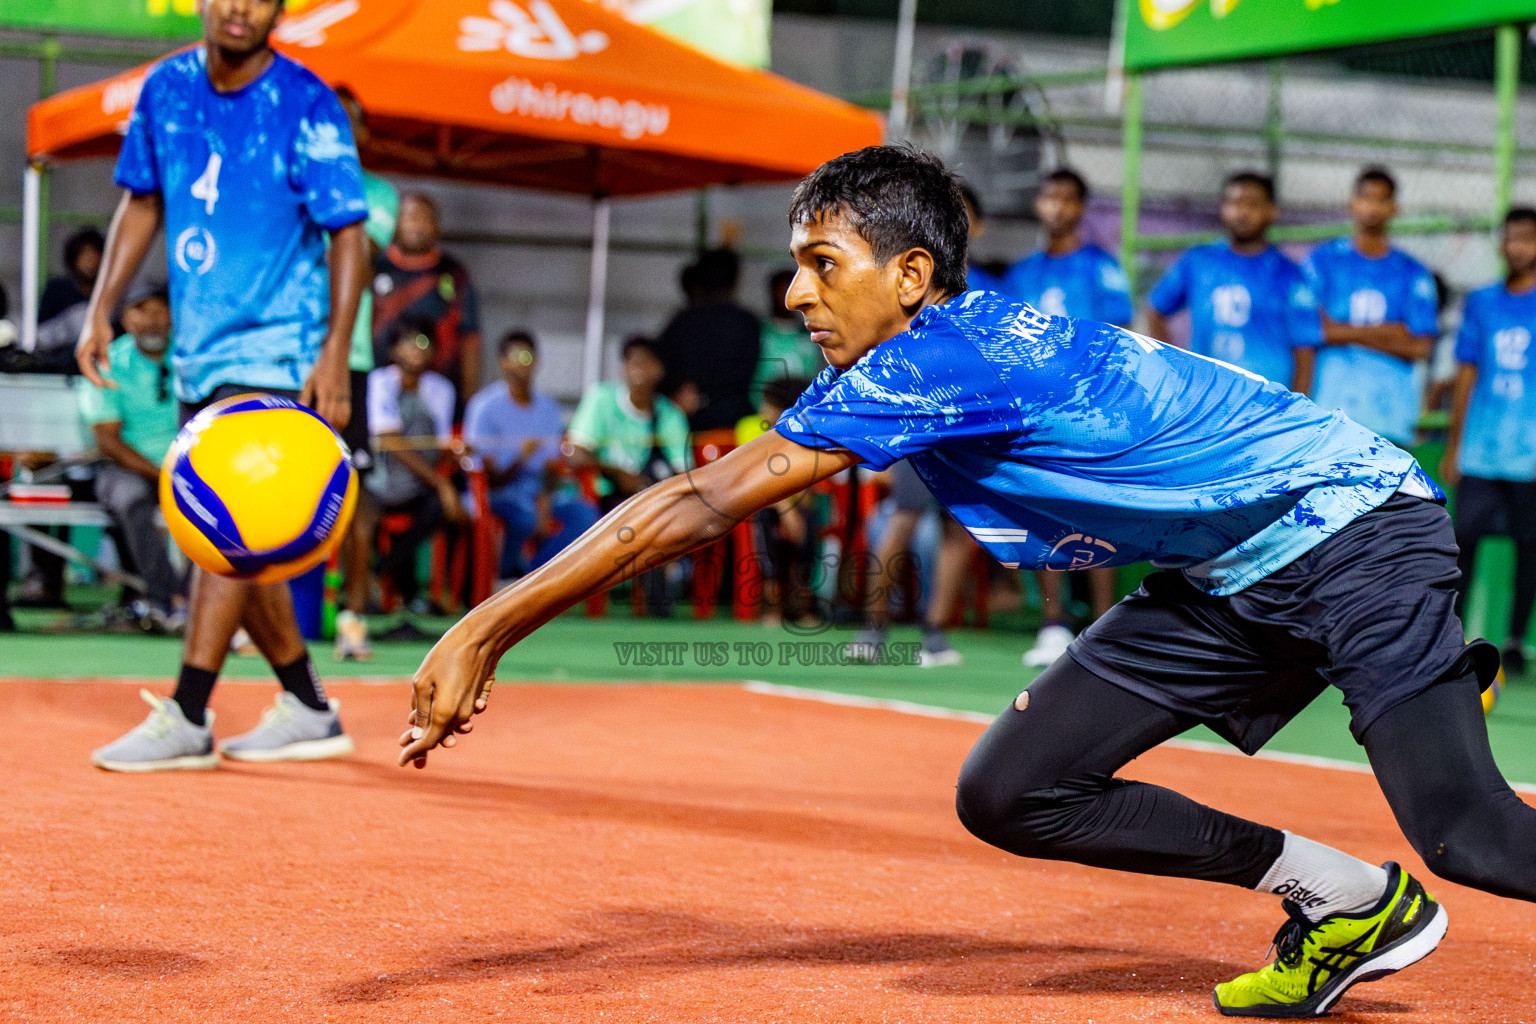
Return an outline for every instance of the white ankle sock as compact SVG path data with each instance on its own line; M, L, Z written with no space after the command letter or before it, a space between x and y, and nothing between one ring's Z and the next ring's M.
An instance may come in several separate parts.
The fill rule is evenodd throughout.
M1388 876L1382 867L1365 862L1342 852L1286 831L1283 850L1255 890L1280 895L1295 902L1310 920L1319 921L1332 914L1361 912L1373 906L1385 892Z

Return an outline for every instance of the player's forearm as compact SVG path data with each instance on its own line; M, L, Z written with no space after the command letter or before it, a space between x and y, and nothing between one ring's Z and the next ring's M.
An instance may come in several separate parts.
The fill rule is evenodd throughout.
M365 264L367 249L367 241L362 222L358 222L332 232L328 259L329 267L331 303L325 354L334 358L333 348L339 348L344 357L350 350L351 338L363 289L366 283Z
M158 481L160 468L123 440L120 433L120 424L98 424L94 431L98 449L104 457L123 469L151 480Z
M618 507L544 565L482 605L454 628L466 641L489 652L493 660L537 628L573 606L624 581L721 538L736 522L703 498L684 475L655 484Z
M1433 348L1433 338L1410 334L1403 323L1388 323L1365 326L1346 324L1324 318L1324 336L1326 343L1331 345L1356 344L1408 361L1427 359Z
M1146 326L1147 336L1160 341L1168 341L1167 318L1155 308L1149 306L1146 311Z
M135 275L160 229L163 217L163 203L160 194L134 195L125 191L112 218L101 264L91 298L88 319L109 319Z
M1309 347L1300 347L1293 350L1294 371L1291 389L1300 395L1309 395L1313 384L1315 365L1315 351Z

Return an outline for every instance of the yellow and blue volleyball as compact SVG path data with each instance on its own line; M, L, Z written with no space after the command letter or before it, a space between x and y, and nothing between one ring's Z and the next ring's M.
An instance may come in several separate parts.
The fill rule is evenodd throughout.
M1504 669L1500 667L1493 682L1482 692L1482 704L1485 715L1490 714L1501 695L1505 682Z
M199 412L180 431L163 464L160 480L160 503L169 531L180 548L200 567L215 574L266 583L291 579L327 559L344 535L356 502L358 485L347 446L318 414L285 397L248 393L224 399Z

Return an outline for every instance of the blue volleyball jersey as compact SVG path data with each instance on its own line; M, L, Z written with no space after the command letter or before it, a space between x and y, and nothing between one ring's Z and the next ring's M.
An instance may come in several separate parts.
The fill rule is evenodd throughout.
M1044 251L1036 252L1010 268L1003 280L1002 291L1044 313L1119 325L1130 325L1134 316L1128 281L1117 260L1097 245L1087 244L1064 256L1053 256Z
M315 74L280 54L258 79L238 91L221 95L207 79L205 54L201 46L163 59L147 74L114 171L117 184L133 193L163 196L172 305L176 328L173 357L179 399L200 402L221 383L299 390L314 365L326 332L330 302L323 233L365 220L369 213L349 121L333 92Z
M1309 257L1307 269L1321 308L1332 321L1355 326L1373 326L1385 323L1404 323L1414 335L1433 337L1438 334L1438 295L1432 274L1421 263L1396 248L1380 259L1362 255L1348 237L1323 242ZM1400 445L1413 442L1427 374L1425 363L1415 363L1359 345L1326 345L1319 353L1312 399L1323 408L1340 410L1363 425Z
M907 457L936 497L982 546L1007 567L1071 570L1152 560L1159 566L1182 569L1195 585L1217 596L1234 593L1286 565L1402 487L1427 496L1436 493L1408 454L1339 414L1323 412L1306 398L1248 372L1108 325L1050 316L994 293L970 292L919 313L909 330L877 346L846 371L826 370L775 426L784 437L812 448L850 450L876 470Z
M1531 340L1536 328L1536 291L1514 295L1500 282L1471 293L1466 300L1456 344L1457 361L1477 366L1478 374L1466 414L1460 446L1459 467L1464 474L1494 479L1536 481L1536 353L1531 353Z
M1288 387L1294 376L1293 349L1322 345L1322 331L1316 299L1303 270L1272 245L1253 257L1237 253L1223 240L1191 248L1166 272L1149 293L1150 304L1166 317L1187 308L1191 314L1191 351L1233 364Z

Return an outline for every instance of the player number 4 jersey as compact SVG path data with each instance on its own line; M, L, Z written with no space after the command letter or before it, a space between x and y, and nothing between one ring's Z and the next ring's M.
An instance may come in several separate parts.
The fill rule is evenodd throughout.
M993 293L970 292L920 312L909 330L883 343L843 373L829 368L775 426L782 435L807 447L851 450L876 470L907 457L935 495L983 547L1009 567L1068 570L1152 560L1161 567L1180 568L1199 588L1216 595L1233 594L1292 561L1401 488L1430 498L1440 496L1409 455L1358 425L1250 372L1104 324L1051 316Z
M148 72L114 171L117 184L135 194L159 194L163 199L175 335L173 358L181 400L200 401L222 383L298 390L312 369L327 328L330 302L323 233L364 220L368 214L359 162L347 118L333 92L311 72L280 54L260 77L240 90L219 94L209 82L202 47L169 56Z

